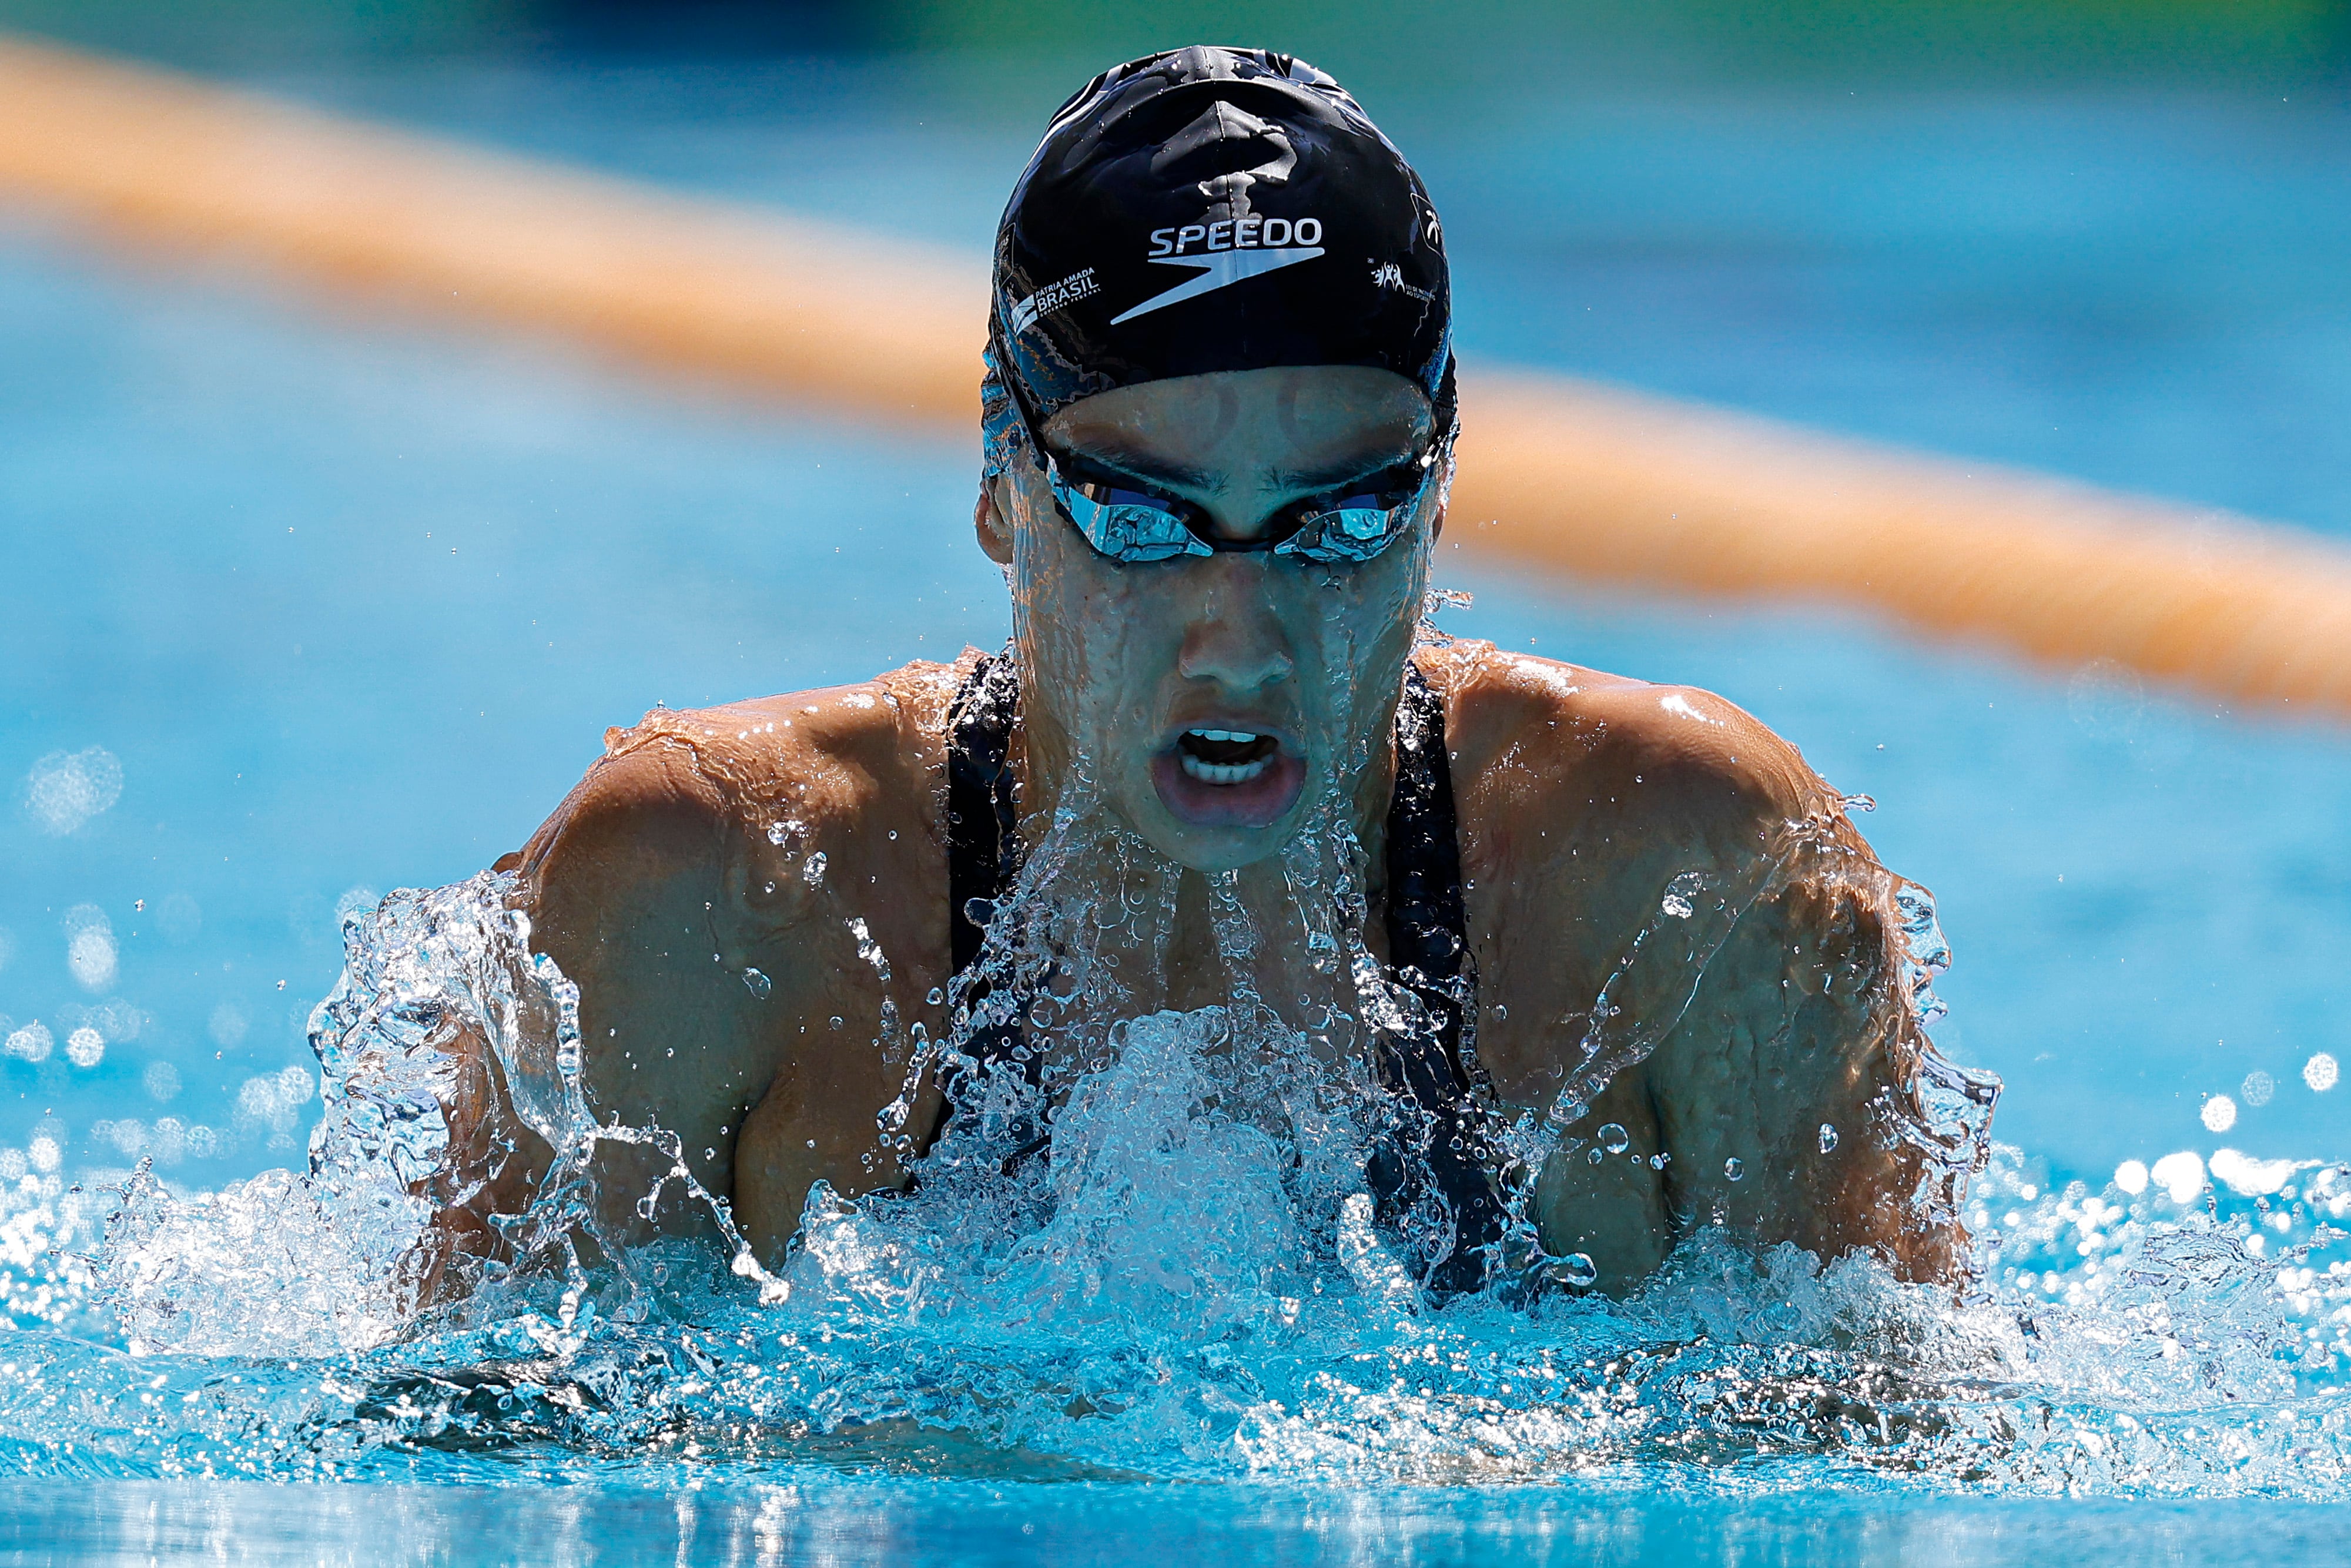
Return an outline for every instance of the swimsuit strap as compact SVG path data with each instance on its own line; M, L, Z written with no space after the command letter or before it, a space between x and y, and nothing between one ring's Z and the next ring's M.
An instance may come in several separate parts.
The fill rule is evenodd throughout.
M1008 655L983 655L962 684L951 711L947 768L947 814L953 970L959 975L978 958L988 917L1017 877L1019 858L1012 771L1008 764L1009 739L1017 706L1018 685L1014 665Z
M1396 716L1396 780L1386 827L1386 931L1391 965L1425 1009L1426 1027L1402 1033L1384 1031L1377 1061L1387 1090L1425 1114L1426 1136L1420 1161L1407 1161L1392 1142L1374 1152L1367 1173L1379 1212L1391 1221L1416 1206L1423 1180L1432 1180L1454 1218L1454 1242L1423 1281L1439 1295L1477 1291L1485 1281L1487 1249L1502 1237L1505 1217L1474 1102L1462 1034L1476 985L1468 942L1443 700L1416 665L1407 661ZM978 960L988 919L1017 881L1020 857L1008 746L1018 702L1017 669L1008 653L983 656L967 674L951 710L947 767L947 827L952 958L958 977ZM1014 1058L1022 1037L1017 1021L978 1031L967 1042L967 1053L984 1063ZM941 1122L953 1115L956 1085L949 1083ZM1042 1135L1007 1162L1009 1166L1044 1145ZM965 1002L975 1009L985 992L980 981ZM1023 1066L1033 1082L1042 1063L1031 1058Z
M1466 928L1466 911L1443 700L1415 664L1407 660L1395 717L1395 783L1385 831L1385 925L1391 966L1398 982L1418 998L1426 1013L1426 1028L1384 1034L1377 1063L1390 1093L1427 1116L1420 1161L1407 1161L1393 1141L1374 1150L1366 1172L1381 1218L1393 1221L1418 1205L1423 1171L1450 1212L1455 1233L1446 1253L1430 1266L1423 1283L1436 1295L1472 1292L1484 1285L1491 1249L1504 1235L1506 1218L1479 1108L1472 1097L1472 1068L1463 1048L1464 1022L1475 1002L1476 978Z
M984 655L967 676L951 711L947 768L947 806L951 949L954 975L962 976L979 957L988 920L1017 881L1020 859L1013 772L1008 758L1018 701L1017 667L1008 654ZM991 1064L1012 1054L1022 1040L1017 1021L977 1030L965 1044L967 1054ZM987 982L979 980L963 1000L974 1013L987 992ZM1033 1082L1042 1065L1033 1061L1026 1064Z

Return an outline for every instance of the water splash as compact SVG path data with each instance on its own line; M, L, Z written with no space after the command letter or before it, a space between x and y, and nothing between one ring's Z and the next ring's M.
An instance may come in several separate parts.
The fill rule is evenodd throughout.
M344 977L311 1019L325 1089L308 1165L204 1195L175 1191L144 1167L116 1195L75 1192L29 1165L0 1190L0 1261L16 1328L0 1349L0 1436L33 1473L674 1479L872 1469L977 1475L1508 1483L1602 1472L1769 1487L1830 1482L2063 1492L2348 1496L2351 1261L2339 1249L2351 1184L2340 1168L2213 1154L2190 1181L2061 1186L2011 1150L1977 1173L1990 1084L1938 1058L1914 1137L1937 1161L1919 1203L1950 1205L1979 1234L1973 1289L1903 1285L1869 1260L1750 1250L1708 1226L1628 1301L1576 1293L1598 1279L1583 1253L1545 1260L1566 1293L1429 1305L1409 1267L1443 1215L1377 1224L1363 1166L1394 1107L1363 1063L1365 1030L1407 1023L1419 999L1387 977L1363 944L1362 850L1329 813L1290 844L1273 876L1210 885L1216 999L1187 998L1167 955L1175 873L1103 812L1080 779L989 930L981 965L950 987L946 1040L883 1015L873 1049L903 1051L908 1082L882 1130L911 1153L923 1085L960 1073L963 1110L921 1162L918 1189L850 1201L819 1183L789 1259L764 1268L664 1131L596 1122L581 1084L577 989L531 942L515 884L492 874L349 915ZM1898 998L1917 1017L1947 957L1929 899L1819 833L1793 832L1782 858L1737 883L1677 876L1603 994L1561 1103L1503 1129L1521 1159L1565 1147L1565 1107L1653 1040L1606 1007L1637 985L1684 989L1752 903L1792 876L1848 878L1902 912ZM668 1195L706 1216L710 1239L629 1247L626 1222ZM612 1152L652 1155L650 1192L607 1192ZM1022 1051L985 1064L967 1049L977 1032L1019 1021ZM434 1217L472 1206L498 1244L466 1249ZM861 960L890 992L892 967L862 919L843 915ZM515 1111L510 1124L468 1116L496 1075ZM499 1197L526 1166L542 1172L528 1204Z

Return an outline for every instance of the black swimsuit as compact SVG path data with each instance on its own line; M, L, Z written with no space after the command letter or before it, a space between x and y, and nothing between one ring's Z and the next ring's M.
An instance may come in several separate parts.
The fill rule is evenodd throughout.
M1382 1219L1392 1220L1420 1204L1423 1183L1433 1183L1454 1218L1454 1239L1447 1254L1429 1262L1422 1282L1439 1295L1475 1291L1484 1283L1490 1247L1502 1234L1504 1218L1461 1048L1465 1005L1474 998L1442 699L1408 661L1397 712L1395 786L1386 826L1386 936L1395 977L1424 1004L1426 1026L1407 1034L1383 1031L1378 1061L1383 1080L1418 1124L1409 1141L1419 1157L1408 1159L1393 1137L1374 1150L1366 1173ZM947 764L951 947L956 974L962 975L981 954L987 922L1017 879L1020 858L1008 746L1018 699L1017 670L1007 655L983 657L964 682L953 709ZM1008 1060L1021 1040L1017 1023L983 1030L965 1044L967 1054L986 1064ZM1033 1057L1024 1066L1033 1082L1042 1065ZM1016 1158L1045 1145L1041 1136Z

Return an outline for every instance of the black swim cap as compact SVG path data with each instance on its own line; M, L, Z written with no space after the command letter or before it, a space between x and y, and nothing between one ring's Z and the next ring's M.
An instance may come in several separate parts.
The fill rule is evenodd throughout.
M1032 434L1061 407L1112 388L1179 376L1277 366L1358 365L1391 370L1419 385L1432 399L1438 439L1449 438L1454 422L1448 276L1438 220L1421 181L1351 96L1315 67L1272 51L1198 47L1145 57L1098 76L1059 110L1010 198L996 240L989 359L1017 406L990 396L990 469L999 468L1013 414Z

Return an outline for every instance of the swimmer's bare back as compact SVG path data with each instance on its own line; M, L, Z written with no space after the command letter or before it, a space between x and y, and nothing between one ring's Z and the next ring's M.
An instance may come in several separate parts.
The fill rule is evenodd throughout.
M519 873L534 944L579 985L587 1088L599 1120L665 1126L765 1260L779 1258L819 1178L847 1196L904 1182L905 1170L878 1138L876 1116L904 1088L907 1061L880 1049L884 958L900 1024L942 1034L946 1009L926 999L950 978L943 737L959 669L917 663L866 684L691 712L660 713L623 733L523 851L500 864ZM1630 1290L1696 1227L1718 1220L1758 1242L1792 1241L1824 1258L1864 1248L1909 1279L1949 1276L1963 1239L1917 1218L1922 1155L1889 1124L1913 1108L1924 1040L1903 988L1892 883L1799 874L1756 902L1708 964L1695 993L1635 969L1609 990L1619 1034L1637 1035L1643 1010L1685 1009L1651 1051L1594 1096L1537 1189L1546 1246L1591 1255L1607 1290ZM1479 1057L1509 1107L1550 1105L1602 995L1677 874L1736 885L1796 823L1866 855L1837 798L1789 745L1727 701L1691 688L1652 685L1463 641L1417 655L1447 703L1471 943L1479 978ZM617 1182L611 1225L638 1232L695 1223L682 1203L646 1228L628 1213L650 1164ZM527 1151L470 1207L517 1208L536 1169ZM1624 1127L1629 1148L1589 1160L1597 1128ZM910 1123L926 1128L939 1113L934 1086Z

